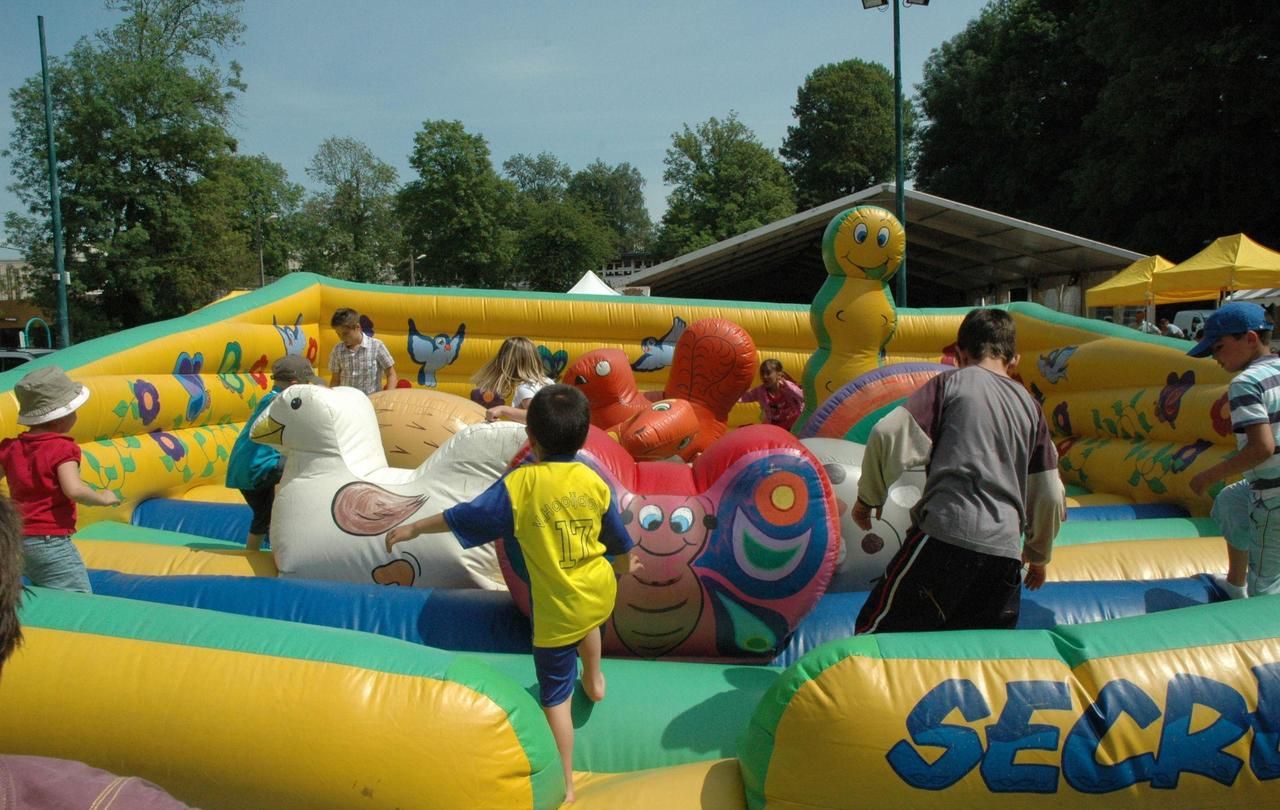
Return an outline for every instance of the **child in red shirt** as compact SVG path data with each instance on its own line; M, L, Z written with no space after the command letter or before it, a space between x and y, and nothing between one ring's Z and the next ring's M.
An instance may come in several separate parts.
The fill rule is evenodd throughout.
M80 477L81 448L68 433L77 421L75 411L89 398L88 388L70 380L61 368L50 366L26 374L13 388L19 404L18 424L30 426L28 432L0 441L0 474L8 479L10 495L23 517L23 572L35 585L74 591L91 592L86 568L70 537L76 529L77 503L104 506L119 505L120 499L113 491L91 489Z
M764 360L760 367L760 376L763 384L749 390L740 398L739 402L758 402L761 406L763 423L776 425L789 431L804 408L804 392L783 369L781 362L773 358Z

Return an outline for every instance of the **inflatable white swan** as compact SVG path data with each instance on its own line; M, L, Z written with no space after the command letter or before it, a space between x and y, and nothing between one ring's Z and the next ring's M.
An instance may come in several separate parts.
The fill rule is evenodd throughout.
M259 442L281 446L287 461L274 505L270 536L275 560L281 576L428 587L505 589L493 545L464 550L451 534L425 535L399 547L394 558L385 551L383 537L390 528L470 499L497 480L526 440L524 425L509 422L479 423L465 427L418 467L411 470L388 467L373 406L366 395L354 388L295 385L283 390L254 424L250 435Z

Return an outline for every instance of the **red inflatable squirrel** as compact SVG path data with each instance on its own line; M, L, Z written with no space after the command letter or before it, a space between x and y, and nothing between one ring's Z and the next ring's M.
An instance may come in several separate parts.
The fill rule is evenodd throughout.
M612 434L638 459L652 459L678 455L688 462L725 433L730 410L752 383L757 368L755 344L745 330L731 321L714 318L700 320L690 325L677 341L666 387L660 395L640 393L625 352L617 349L598 349L584 354L567 368L562 380L582 390L591 405L592 423Z

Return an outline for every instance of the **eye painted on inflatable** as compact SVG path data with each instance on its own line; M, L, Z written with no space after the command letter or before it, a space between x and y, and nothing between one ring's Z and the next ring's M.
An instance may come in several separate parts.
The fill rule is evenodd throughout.
M302 405L302 401L301 397L293 397L290 402L290 408L294 410L300 409Z
M670 410L672 406L669 402L660 402L654 404L650 410L661 412Z
M877 238L876 243L878 247L883 248L888 244L890 233L888 227L881 227L877 233Z
M604 377L609 375L612 370L610 362L606 360L600 360L595 367L595 371L598 376Z
M654 530L661 526L663 522L664 514L661 508L655 505L650 504L641 508L637 516L637 523L644 529L648 531Z
M809 502L807 487L803 479L795 473L780 471L769 475L759 483L754 494L754 503L761 516L770 523L779 526L788 526L804 519Z
M694 521L694 512L688 507L679 507L673 511L669 520L670 528L677 534L685 534L693 527Z
M860 245L864 243L868 234L868 229L866 224L862 222L858 222L855 226L853 236L856 243Z

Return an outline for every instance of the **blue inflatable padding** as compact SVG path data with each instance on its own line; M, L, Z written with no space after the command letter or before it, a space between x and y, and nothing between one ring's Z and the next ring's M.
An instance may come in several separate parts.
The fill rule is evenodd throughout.
M89 571L93 591L97 594L362 631L456 651L527 653L531 650L531 631L528 619L513 604L508 593L476 589L432 590L314 580L219 576L142 576L97 569Z
M159 498L142 500L134 510L131 517L131 524L150 528L184 533L198 536L244 543L252 520L252 512L247 504L218 503Z
M1023 590L1018 629L1048 629L1057 625L1080 624L1151 613L1217 601L1223 598L1207 574L1188 578L1146 581L1049 582L1036 591ZM771 663L776 666L788 666L820 644L853 635L857 615L867 597L868 592L845 592L825 594L815 608L800 624L787 646Z
M1070 507L1066 510L1068 520L1085 521L1109 521L1160 518L1187 518L1190 514L1182 506L1175 504L1152 503L1150 504L1133 504L1098 506Z
M506 592L460 589L417 589L311 580L214 576L140 576L102 570L89 571L93 592L105 595L369 632L452 651L526 653L531 651L531 631L528 619L516 608ZM1222 598L1207 574L1195 577L1145 582L1131 581L1046 583L1038 592L1023 591L1019 629L1045 629L1061 624L1079 624L1203 604ZM770 662L772 666L788 666L820 644L853 635L855 619L867 596L865 591L826 594L793 634L785 650Z

